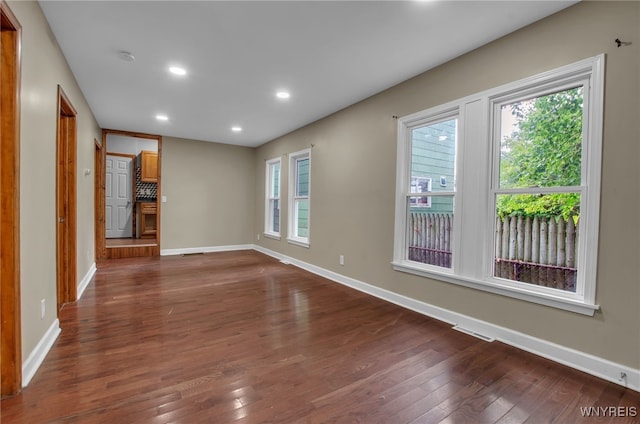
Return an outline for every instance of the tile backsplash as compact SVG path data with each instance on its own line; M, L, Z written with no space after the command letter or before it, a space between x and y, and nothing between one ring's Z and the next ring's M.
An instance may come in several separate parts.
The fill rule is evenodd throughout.
M136 166L136 200L141 198L153 200L157 198L157 183L153 182L141 182L141 168L138 166Z

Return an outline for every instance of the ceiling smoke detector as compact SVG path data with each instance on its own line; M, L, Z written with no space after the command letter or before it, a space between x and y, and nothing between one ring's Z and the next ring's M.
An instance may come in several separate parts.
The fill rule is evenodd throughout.
M118 55L123 61L132 62L135 60L135 56L130 52L126 51L120 51L118 54Z

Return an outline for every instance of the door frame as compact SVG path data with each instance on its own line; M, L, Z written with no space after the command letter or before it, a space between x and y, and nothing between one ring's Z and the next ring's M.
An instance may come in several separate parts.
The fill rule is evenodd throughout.
M131 159L132 161L131 187L130 187L132 199L131 198L132 208L132 226L131 237L134 238L135 236L135 205L136 183L137 178L136 175L136 156L134 155L107 151L105 158L105 170L102 172L106 175L106 156L113 156L126 157ZM106 206L106 179L105 181L105 208ZM106 228L105 230L105 239L106 237ZM106 220L105 225L106 227Z
M100 182L99 176L105 174L105 169L104 169L106 157L106 153L101 141L94 139L95 148L94 161L94 229L95 255L97 259L105 256L102 252L104 245L99 246L99 237L100 219L98 211L105 209L105 197L100 195L100 190L97 189ZM104 212L101 217L104 219ZM103 186L101 190L105 190ZM102 181L104 184L104 177ZM104 220L102 224L104 227Z
M108 129L103 129L101 148L96 150L96 161L100 161L100 167L101 173L96 166L95 185L95 217L96 236L95 241L96 259L100 267L99 261L104 259L115 258L155 256L160 256L161 230L161 212L162 146L162 136L150 134ZM135 137L156 140L158 149L158 166L157 199L156 203L157 211L157 222L156 243L152 246L135 246L113 247L106 248L105 211L104 203L105 195L105 178L106 152L108 148L107 139L107 134L112 134L130 137Z
M1 291L0 322L1 345L0 350L0 396L4 397L19 393L22 387L22 350L20 274L20 101L21 65L21 26L5 1L1 0L0 5L1 37L0 94L0 200L1 208L0 231L0 293Z
M57 298L57 311L61 309L64 304L77 300L77 225L76 172L77 160L76 156L77 144L77 112L62 88L59 84L58 87L57 140L56 153L56 222Z

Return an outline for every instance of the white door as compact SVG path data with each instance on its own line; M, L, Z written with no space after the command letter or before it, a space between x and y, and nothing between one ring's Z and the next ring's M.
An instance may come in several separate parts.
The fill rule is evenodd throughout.
M133 158L126 157L107 155L106 162L106 211L105 216L106 238L133 238L132 227L133 208L132 197Z

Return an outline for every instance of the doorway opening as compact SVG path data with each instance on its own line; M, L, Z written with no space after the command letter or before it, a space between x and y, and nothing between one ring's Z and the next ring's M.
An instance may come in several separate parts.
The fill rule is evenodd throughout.
M160 255L160 234L161 140L161 136L107 129L103 130L102 145L96 148L96 161L100 161L100 167L96 166L95 206L96 210L96 259L105 259L131 257L156 256Z

